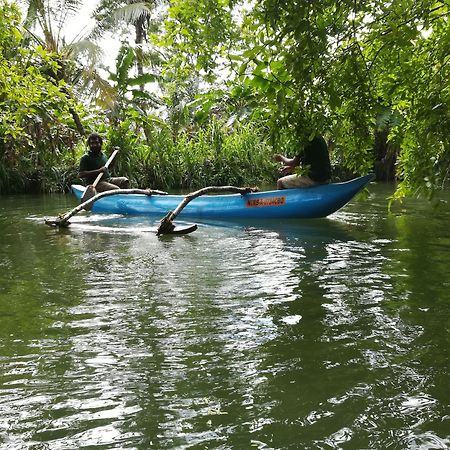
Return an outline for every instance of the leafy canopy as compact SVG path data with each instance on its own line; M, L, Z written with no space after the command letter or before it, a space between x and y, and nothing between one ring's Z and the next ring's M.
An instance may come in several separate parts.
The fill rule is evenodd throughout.
M377 130L377 118L389 111L400 120L387 124L391 143L399 146L397 174L401 181L397 196L417 190L432 192L448 179L450 154L448 125L449 119L449 89L446 82L450 74L448 53L450 34L448 2L420 0L305 1L261 0L251 4L214 0L173 0L160 44L173 56L166 69L187 77L192 72L203 72L205 81L214 82L225 80L220 96L238 96L252 112L252 117L265 121L276 145L292 150L301 142L317 132L327 134L335 143L335 158L354 172L372 171L374 134ZM236 97L232 103L240 103Z

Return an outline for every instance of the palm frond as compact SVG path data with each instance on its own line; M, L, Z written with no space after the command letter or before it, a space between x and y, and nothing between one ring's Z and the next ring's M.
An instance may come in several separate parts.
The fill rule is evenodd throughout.
M153 7L150 2L138 2L114 9L109 15L104 12L105 7L97 8L94 12L94 16L97 16L97 24L89 36L89 39L96 40L103 36L106 31L111 31L117 29L118 26L122 24L133 24L143 18L147 21L150 19Z
M162 53L158 50L152 49L151 50L143 51L141 54L142 63L148 66L160 66L165 59L166 59Z
M96 98L97 105L104 109L113 109L117 101L117 90L112 86L96 72L92 72L86 80L87 82L85 86L89 91L91 97Z
M83 0L63 0L62 3L63 9L67 10L69 13L74 14L78 13L80 8L83 4Z
M112 15L112 19L113 23L117 24L121 22L132 24L143 18L148 19L151 15L151 10L148 2L141 2L139 3L133 3L129 5L116 9Z
M43 48L45 45L45 41L39 36L35 33L36 32L31 31L24 23L23 28L25 31L24 35L25 43L26 44L27 44L32 41L34 41L37 45L41 45Z
M89 67L93 67L97 66L102 59L104 53L101 47L97 44L87 39L83 39L76 42L69 44L64 47L63 52L75 60L81 56L85 56L87 60Z
M131 92L134 100L135 99L144 100L149 102L152 106L160 106L164 104L157 96L149 92L142 91L138 90L132 90Z
M23 25L29 29L33 28L37 21L39 16L43 14L44 6L42 0L28 0L28 6L25 17Z

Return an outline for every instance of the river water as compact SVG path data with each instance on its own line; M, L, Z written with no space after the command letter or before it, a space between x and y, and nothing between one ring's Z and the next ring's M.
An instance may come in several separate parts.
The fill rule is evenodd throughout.
M392 191L391 186L370 184L368 198L357 199L329 218L317 220L229 224L200 222L198 231L186 236L155 237L156 224L142 219L88 214L76 216L68 231L49 228L42 222L76 206L70 195L0 197L0 449L442 449L450 447L449 365L450 331L450 204L435 210L426 200L411 200L388 211L386 198Z

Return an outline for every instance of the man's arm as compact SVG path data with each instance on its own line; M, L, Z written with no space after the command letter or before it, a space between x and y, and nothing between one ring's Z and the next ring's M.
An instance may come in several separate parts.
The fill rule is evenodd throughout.
M283 164L284 165L278 169L280 170L278 170L280 174L285 175L292 173L294 170L294 168L300 164L300 157L296 156L292 158L288 158L280 154L275 154L273 157L274 160Z
M286 167L287 166L294 168L300 164L300 157L296 156L292 158L287 158L287 157L280 154L276 154L272 157L275 161L283 163Z

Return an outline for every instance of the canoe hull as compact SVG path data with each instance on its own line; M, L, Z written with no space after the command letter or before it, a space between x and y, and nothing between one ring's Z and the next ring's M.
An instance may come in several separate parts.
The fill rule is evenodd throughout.
M206 195L195 198L183 209L179 216L181 218L237 219L252 218L262 219L305 218L316 218L325 217L337 211L346 204L372 180L372 174L345 182L315 186L310 188L266 191L262 192L245 194ZM98 213L141 215L157 216L161 218L169 211L174 210L184 198L182 195L149 196L138 194L119 194L102 198L94 203L92 211ZM80 185L73 185L72 190L77 198L81 199L85 187Z

